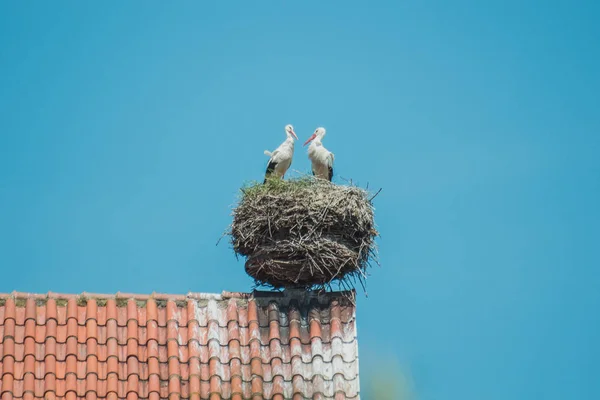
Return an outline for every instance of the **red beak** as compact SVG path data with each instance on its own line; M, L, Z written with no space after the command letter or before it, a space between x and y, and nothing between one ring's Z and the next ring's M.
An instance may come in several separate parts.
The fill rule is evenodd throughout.
M296 139L297 141L298 139L298 138L294 131L293 130L290 132Z
M310 142L316 138L316 133L312 135L304 144L304 146L308 144Z

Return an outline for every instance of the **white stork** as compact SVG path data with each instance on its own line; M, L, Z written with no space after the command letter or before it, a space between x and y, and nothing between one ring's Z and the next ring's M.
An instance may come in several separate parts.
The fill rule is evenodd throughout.
M308 149L308 156L311 161L313 175L321 179L332 180L333 170L334 154L327 150L322 144L322 140L326 133L325 127L318 127L311 137L304 143L304 146L312 141Z
M275 176L279 178L283 178L291 164L294 150L294 138L298 139L294 131L293 126L289 124L285 126L285 130L287 138L275 151L271 152L265 149L264 154L270 157L267 167L265 175L264 183L266 183L268 178Z

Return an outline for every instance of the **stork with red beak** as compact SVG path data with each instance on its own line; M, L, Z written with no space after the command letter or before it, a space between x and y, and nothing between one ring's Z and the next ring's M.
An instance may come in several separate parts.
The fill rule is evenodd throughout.
M264 151L265 155L270 156L265 175L264 183L266 183L268 179L272 177L283 178L290 166L292 161L294 149L294 138L298 139L294 131L293 126L289 124L285 126L285 130L287 137L286 139L275 151L271 152L267 150Z
M303 144L305 146L312 141L308 149L308 156L311 161L313 175L320 179L332 180L333 170L334 154L327 150L322 144L322 140L326 133L325 127L318 127L311 137Z

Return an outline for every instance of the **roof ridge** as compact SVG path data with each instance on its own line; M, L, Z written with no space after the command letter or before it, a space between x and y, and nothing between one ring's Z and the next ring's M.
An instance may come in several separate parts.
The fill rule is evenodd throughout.
M292 299L305 301L343 296L351 299L355 298L355 290L327 292L319 291L308 291L301 289L289 289L282 291L270 291L236 292L223 291L220 293L189 292L186 294L173 294L152 292L151 294L142 294L118 292L113 294L83 292L78 294L70 293L59 293L50 291L46 293L20 292L16 291L9 293L0 293L0 299L12 298L39 299L79 299L83 298L92 299L123 299L146 300L152 299L159 300L163 300L182 301L190 299L197 300L209 300L242 299L260 298L265 299L269 298L276 299Z

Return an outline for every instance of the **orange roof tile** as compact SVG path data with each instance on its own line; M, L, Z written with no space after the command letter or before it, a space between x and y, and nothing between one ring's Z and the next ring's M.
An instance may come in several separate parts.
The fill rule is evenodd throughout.
M17 399L262 399L359 399L358 362L354 307L351 300L353 292L323 293L293 293L255 292L247 294L225 292L220 295L193 293L186 295L150 295L119 294L115 296L89 294L75 295L15 293L0 295L0 400Z

